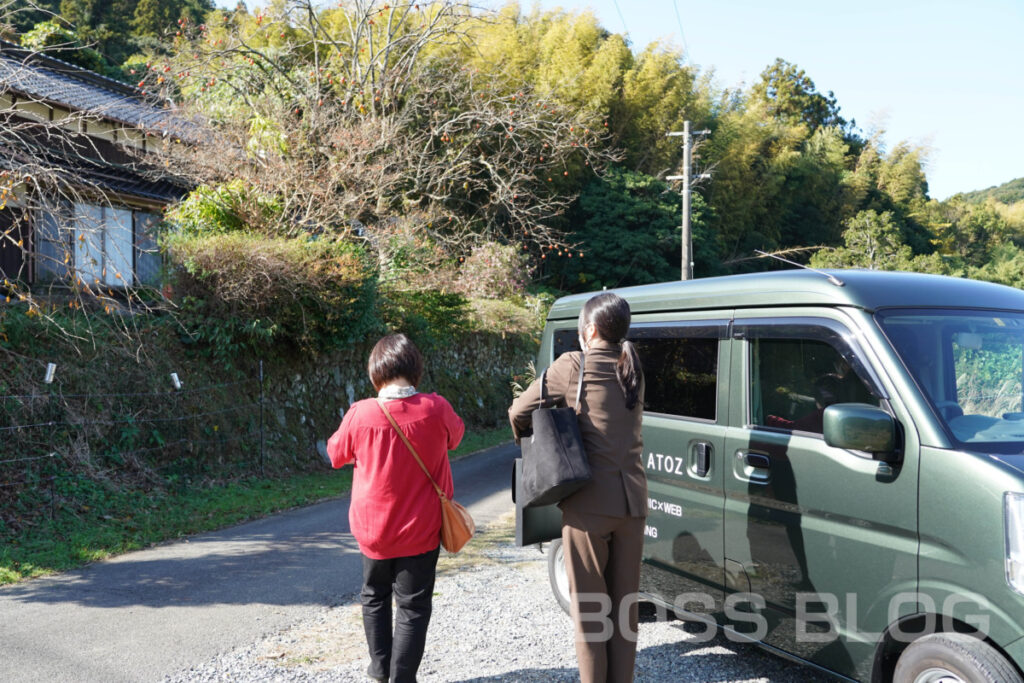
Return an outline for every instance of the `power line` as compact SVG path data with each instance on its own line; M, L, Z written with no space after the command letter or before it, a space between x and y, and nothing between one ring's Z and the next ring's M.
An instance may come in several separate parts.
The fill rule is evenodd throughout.
M259 381L255 377L249 379L188 389L160 392L100 393L76 394L34 394L0 395L0 400L11 399L31 399L57 397L66 399L71 398L118 397L162 397L195 393L216 389L237 386Z
M11 482L0 484L0 489L16 487L17 486L23 486L31 484L35 485L46 482L52 482L57 479L59 475L53 475L46 478L37 479L30 482L26 479L18 482Z
M21 458L16 458L5 460L0 460L0 465L24 462L43 460L48 459L55 457L56 453L51 453L44 456L27 457Z
M17 425L0 427L0 431L18 431L24 429L54 426L84 427L89 426L111 426L121 424L135 424L140 425L153 423L176 422L234 412L247 408L259 406L261 402L255 402L204 413L164 418L152 418L140 420L132 419L104 421L106 420L90 421L78 423L54 421L24 425Z
M624 29L624 32L627 36L629 33L629 31L621 11L618 4L617 0L612 0L615 7L619 17Z
M682 41L684 50L684 56L691 62L687 43L683 26L677 3L677 0L673 0L673 5L680 33L680 37Z

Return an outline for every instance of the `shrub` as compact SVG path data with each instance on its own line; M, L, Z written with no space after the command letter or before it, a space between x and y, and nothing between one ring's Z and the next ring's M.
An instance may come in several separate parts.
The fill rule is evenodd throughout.
M459 291L469 297L493 299L507 298L524 293L529 275L529 269L526 256L515 246L488 242L473 249L471 255L466 258L459 272L456 287Z
M509 300L476 299L472 301L474 327L481 331L495 331L510 334L524 334L538 339L544 326L547 309L550 308L550 304L544 305L535 297L525 297L521 301Z
M455 279L455 273L452 266L453 258L430 233L437 218L418 214L385 221L377 225L365 227L365 238L376 256L379 278L383 286L400 288L404 290L444 290L450 288Z
M273 238L241 232L206 236L179 234L167 239L168 252L174 265L175 291L181 299L182 322L193 338L209 345L213 354L229 361L236 352L246 349L265 351L273 344L287 343L308 351L328 350L363 340L380 326L374 312L376 300L376 279L363 250L349 243L302 239Z
M282 218L283 209L280 201L237 179L220 185L203 185L194 190L181 202L168 211L166 218L185 235L204 235L274 228Z
M470 309L468 300L459 293L425 289L407 290L388 288L382 292L380 300L380 314L389 329L406 333L418 345L425 349L431 349L455 343L460 334L468 330Z

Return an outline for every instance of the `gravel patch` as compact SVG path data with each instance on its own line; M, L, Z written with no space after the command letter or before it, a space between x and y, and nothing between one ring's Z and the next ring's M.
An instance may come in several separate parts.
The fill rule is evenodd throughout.
M546 556L533 548L515 548L512 518L508 516L479 534L463 552L453 557L442 552L438 569L433 612L425 655L418 676L424 682L578 681L571 621L552 598L547 576ZM168 677L165 682L303 682L368 681L364 673L368 662L357 592L340 598L338 605L319 609L311 618L254 643ZM812 670L768 654L753 645L732 643L721 636L709 641L699 636L705 627L676 620L660 621L646 615L640 623L636 681L801 682L820 680Z

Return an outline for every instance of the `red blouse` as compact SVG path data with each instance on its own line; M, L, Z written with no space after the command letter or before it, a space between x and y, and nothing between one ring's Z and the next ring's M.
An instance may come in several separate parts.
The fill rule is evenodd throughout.
M339 468L351 462L355 465L349 514L350 528L364 554L372 559L385 559L418 555L437 548L440 540L441 515L439 496L374 399L366 399L354 403L345 415L339 428L328 442L327 451L334 467ZM387 401L388 410L415 448L434 479L450 499L454 493L448 451L457 447L464 433L464 424L447 401L437 394L418 393L410 397Z

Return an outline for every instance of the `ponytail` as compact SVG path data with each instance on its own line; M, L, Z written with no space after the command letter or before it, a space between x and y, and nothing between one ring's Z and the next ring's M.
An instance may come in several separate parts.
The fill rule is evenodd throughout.
M595 325L598 336L607 341L622 344L622 351L616 365L616 373L618 382L624 393L627 409L632 410L638 404L640 387L643 379L643 372L635 345L625 339L630 326L631 314L628 303L616 294L609 292L604 292L589 299L584 305L579 318L578 326L581 337L586 326L590 324Z
M640 386L643 375L639 357L634 344L629 341L622 341L622 351L616 365L616 371L618 382L624 393L628 410L634 409L638 402Z

